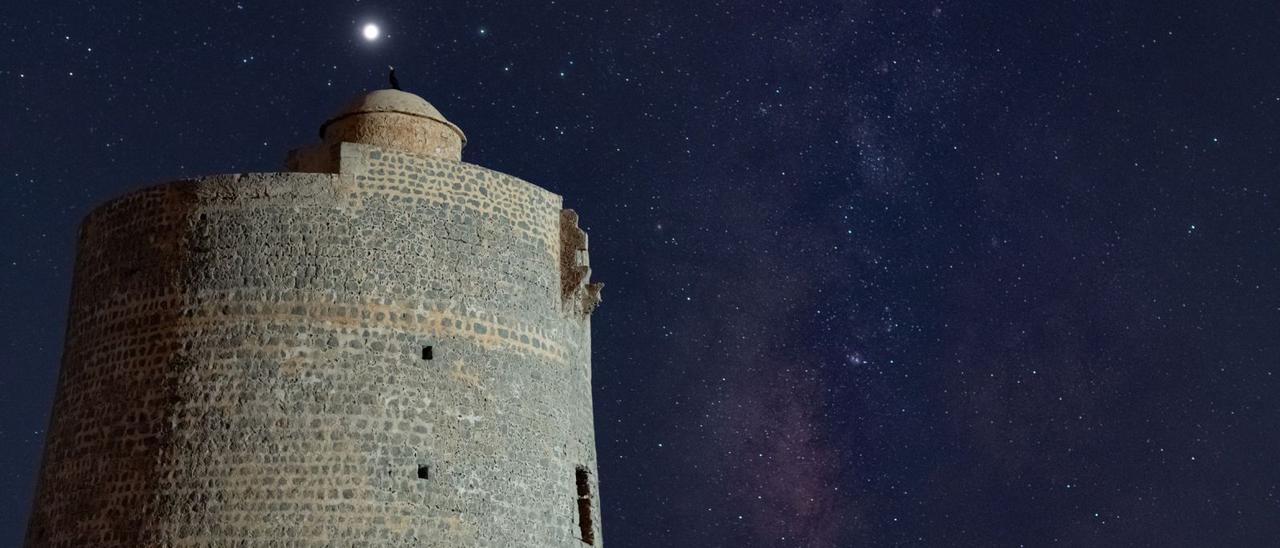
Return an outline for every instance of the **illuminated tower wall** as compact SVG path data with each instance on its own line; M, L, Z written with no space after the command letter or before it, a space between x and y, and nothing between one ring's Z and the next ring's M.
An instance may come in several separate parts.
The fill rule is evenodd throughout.
M91 212L82 225L62 369L27 541L28 546L496 546L577 547L601 542L591 395L590 314L599 300L599 284L590 284L585 235L559 196L517 178L459 161L465 136L426 101L406 92L381 90L362 95L321 127L322 142L290 152L288 172L217 175L165 183L117 198Z

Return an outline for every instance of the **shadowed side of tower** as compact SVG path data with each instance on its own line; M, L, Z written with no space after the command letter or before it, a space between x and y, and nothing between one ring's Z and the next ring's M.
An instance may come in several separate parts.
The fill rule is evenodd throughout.
M558 196L522 180L459 161L465 136L425 101L408 93L381 89L358 98L322 127L322 142L290 153L290 172L211 176L159 185L116 199L91 212L82 226L63 365L27 542L27 546L600 546L601 538L590 384L590 312L599 300L599 284L590 284L585 235Z

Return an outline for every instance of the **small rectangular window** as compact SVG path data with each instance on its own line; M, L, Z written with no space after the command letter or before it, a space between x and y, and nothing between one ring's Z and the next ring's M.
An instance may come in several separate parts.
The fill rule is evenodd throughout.
M433 347L429 345L422 348L422 360L433 360Z
M429 479L429 465L420 465L417 469L417 474L418 478L424 480Z
M584 467L577 467L575 479L576 483L578 520L580 532L580 538L585 544L594 545L594 533L592 521L592 500L590 488L589 471Z

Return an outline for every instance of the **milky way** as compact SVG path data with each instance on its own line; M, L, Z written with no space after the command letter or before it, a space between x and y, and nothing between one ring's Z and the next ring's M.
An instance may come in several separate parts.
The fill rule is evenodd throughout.
M0 8L1 173L8 197L0 202L0 326L8 359L0 371L0 496L0 545L21 539L57 371L77 221L94 204L155 180L213 172L278 170L289 147L313 141L317 125L356 91L384 86L390 64L406 89L424 96L468 134L463 159L522 177L563 195L590 234L594 277L606 283L604 302L593 317L595 405L604 540L611 546L1084 545L1267 545L1280 535L1277 417L1278 226L1276 128L1280 126L1280 47L1273 4L1185 2L1161 6L864 2L615 3L597 1L511 6L487 2L307 3L304 7L246 3L173 7L9 2ZM370 20L382 24L382 40L366 43L359 31Z

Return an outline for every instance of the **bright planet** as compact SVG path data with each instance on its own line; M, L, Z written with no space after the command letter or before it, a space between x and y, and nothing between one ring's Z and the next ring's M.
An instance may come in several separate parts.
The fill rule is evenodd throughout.
M1123 2L888 0L559 1L447 0L193 1L145 2L0 0L0 107L0 180L0 548L405 544L547 548L959 546L1280 546L1280 99L1278 0Z

